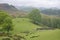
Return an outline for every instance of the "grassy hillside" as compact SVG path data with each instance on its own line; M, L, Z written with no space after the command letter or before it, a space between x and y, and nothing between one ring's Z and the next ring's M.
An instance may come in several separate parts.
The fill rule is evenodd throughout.
M40 26L38 26L30 22L30 19L24 18L15 18L14 20L13 18L14 30L12 31L13 35L16 34L22 36L27 40L60 40L60 29L50 30L34 30L38 27L42 27ZM0 40L3 38L4 37L0 37ZM22 33L24 32L30 32L28 33Z
M17 32L29 31L33 30L38 27L40 27L30 22L30 20L26 18L15 18L17 19L13 19L14 31Z
M35 28L40 27L36 25L31 23L29 19L25 18L15 18L17 19L13 19L14 28L14 32L13 30L14 34L17 34L25 37L26 39L27 40L60 40L60 30L59 29L53 30L42 30L44 31L38 30L40 31L35 30ZM29 34L28 35L27 37L25 33L20 33L25 31L29 31L33 33ZM35 37L34 38L34 36L35 36Z

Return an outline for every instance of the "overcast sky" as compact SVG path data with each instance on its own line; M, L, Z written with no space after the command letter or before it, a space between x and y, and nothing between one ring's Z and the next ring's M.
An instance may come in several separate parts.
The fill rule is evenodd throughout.
M26 6L39 7L60 7L60 0L0 0L0 3L7 3L17 6Z

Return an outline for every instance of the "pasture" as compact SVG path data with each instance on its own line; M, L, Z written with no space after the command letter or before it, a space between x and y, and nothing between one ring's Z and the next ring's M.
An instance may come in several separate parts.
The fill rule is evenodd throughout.
M42 26L38 26L30 22L31 21L27 18L15 18L17 19L13 19L13 20L14 27L13 34L17 34L25 37L26 39L27 40L60 40L60 29L50 30L38 30L38 31L35 29ZM24 32L25 32L25 33L24 34ZM27 36L26 37L26 35L27 35Z
M19 35L25 38L25 40L60 40L60 29L50 30L36 30L36 28L39 28L43 26L39 26L34 24L30 22L30 19L26 18L16 18L12 20L13 22L14 29L11 33L14 35L15 34ZM0 40L3 38L4 37L0 37ZM13 39L12 38L12 40L13 40Z

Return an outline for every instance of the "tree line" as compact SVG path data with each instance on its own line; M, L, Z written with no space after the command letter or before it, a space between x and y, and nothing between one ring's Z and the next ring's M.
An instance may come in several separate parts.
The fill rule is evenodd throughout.
M60 17L55 16L51 15L50 16L48 15L41 14L40 10L38 9L34 9L29 13L29 17L27 17L31 19L31 23L32 22L39 25L43 24L43 25L54 28L60 28Z

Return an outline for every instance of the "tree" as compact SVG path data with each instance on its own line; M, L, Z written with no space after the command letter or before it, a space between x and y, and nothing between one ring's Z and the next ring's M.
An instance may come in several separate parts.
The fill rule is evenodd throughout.
M6 13L2 11L0 11L0 26L1 30L9 32L10 31L13 29L12 24L12 20L11 16Z
M33 9L29 14L29 18L31 19L33 23L38 24L40 24L41 20L40 10L38 9Z

